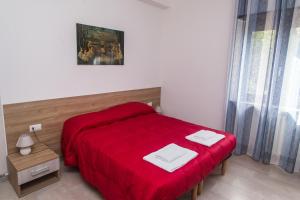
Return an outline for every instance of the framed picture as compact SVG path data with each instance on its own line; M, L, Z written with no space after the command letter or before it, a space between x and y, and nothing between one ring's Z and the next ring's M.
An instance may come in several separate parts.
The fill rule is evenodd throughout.
M77 38L77 64L80 65L124 65L124 32L122 31L115 30L104 28L86 25L80 24L76 24Z

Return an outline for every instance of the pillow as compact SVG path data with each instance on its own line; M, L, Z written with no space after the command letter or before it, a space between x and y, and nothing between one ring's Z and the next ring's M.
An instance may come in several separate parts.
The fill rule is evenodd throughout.
M89 113L84 114L73 117L69 119L64 122L63 130L62 134L61 147L65 162L66 165L73 166L77 165L76 157L74 153L74 149L73 144L75 143L76 139L81 132L88 129L110 124L114 122L124 120L133 117L146 114L155 113L155 111L152 107L140 102L131 102L127 103L114 106L109 108L101 111Z

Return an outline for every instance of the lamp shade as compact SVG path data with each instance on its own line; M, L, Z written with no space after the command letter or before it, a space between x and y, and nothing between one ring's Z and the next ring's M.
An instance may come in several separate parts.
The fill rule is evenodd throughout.
M34 143L32 139L29 134L25 133L23 134L19 137L17 142L16 147L23 148L32 146Z

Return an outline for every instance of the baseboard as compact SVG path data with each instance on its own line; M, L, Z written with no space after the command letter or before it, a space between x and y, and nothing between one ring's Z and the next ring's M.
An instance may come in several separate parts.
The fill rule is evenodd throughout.
M0 182L2 182L7 181L8 175L9 174L3 174L5 175L0 175Z

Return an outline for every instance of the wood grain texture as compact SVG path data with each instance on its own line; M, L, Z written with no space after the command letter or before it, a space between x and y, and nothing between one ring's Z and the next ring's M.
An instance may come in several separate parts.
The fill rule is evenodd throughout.
M204 181L202 180L198 185L197 195L199 196L199 194L200 196L203 191L203 187Z
M9 174L8 179L10 182L12 186L16 192L19 197L21 194L21 189L19 185L18 184L17 170L15 168L12 164L8 158L7 163Z
M56 154L46 146L44 145L37 144L33 151L29 155L23 156L18 153L10 154L9 153L8 158L14 167L15 167L16 171L20 171L25 169L33 167L42 163L44 163L48 161L53 160L58 158L58 155Z
M223 175L224 176L226 172L227 162L227 160L224 160L221 165L221 175Z
M32 173L33 168L41 164L45 164L46 162L51 160L58 159L58 155L51 150L44 144L39 143L34 146L31 154L23 156L18 153L10 154L7 156L7 160L9 172L9 180L16 192L19 197L22 197L30 193L40 189L46 186L59 180L60 176L60 170L55 171L46 175L42 176L28 182L22 183L24 184L19 185L19 178L18 173L20 173L24 170L28 169L28 173Z
M12 104L8 104L4 105L4 114L8 154L16 153L18 150L15 145L19 136L23 133L29 131L29 125L40 123L42 124L42 131L37 132L40 141L44 143L57 153L60 154L60 141L63 124L65 120L73 116L85 113L97 111L107 108L111 106L132 101L146 102L153 102L153 106L160 105L160 99L161 87L152 88L133 90L99 94L55 99ZM31 137L35 140L34 136Z
M191 193L191 200L197 200L197 196L198 186L197 184L192 190Z
M60 177L60 172L58 171L52 173L42 177L38 179L25 184L21 186L21 189L19 197L22 197L27 195L31 193L39 190L49 185L59 181Z

